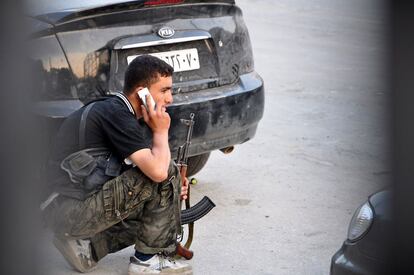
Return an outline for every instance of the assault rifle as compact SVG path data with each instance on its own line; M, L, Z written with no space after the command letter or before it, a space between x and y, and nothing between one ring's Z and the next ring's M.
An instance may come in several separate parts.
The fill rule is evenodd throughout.
M191 245L193 239L194 229L194 222L206 215L216 205L205 195L197 204L192 207L190 205L190 183L188 186L187 197L185 201L185 208L187 209L181 211L181 225L188 224L188 235L187 240L183 248L179 242L177 248L177 254L187 259L191 259L193 256L193 252L189 249ZM178 148L178 150L176 162L180 170L180 174L182 179L183 179L187 176L188 158L189 149L191 142L192 135L194 123L194 113L190 113L190 120L181 119L181 122L188 127L186 140L184 144ZM189 182L193 182L193 178L192 180Z

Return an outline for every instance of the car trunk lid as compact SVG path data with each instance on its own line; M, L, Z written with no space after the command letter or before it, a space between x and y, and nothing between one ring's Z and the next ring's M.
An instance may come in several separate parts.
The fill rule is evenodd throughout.
M91 96L91 91L99 89L98 96L102 94L102 90L107 94L122 91L124 74L128 63L135 57L142 54L152 54L157 55L174 67L175 71L173 76L174 88L174 93L183 93L212 88L233 83L237 80L240 73L253 71L253 65L250 42L240 9L234 5L234 1L186 1L178 2L173 5L164 3L156 6L152 5L163 1L135 1L128 5L124 4L108 7L94 8L95 13L90 10L83 10L65 16L54 22L55 30L78 81L78 88L79 98ZM166 37L170 31L175 32L170 37Z

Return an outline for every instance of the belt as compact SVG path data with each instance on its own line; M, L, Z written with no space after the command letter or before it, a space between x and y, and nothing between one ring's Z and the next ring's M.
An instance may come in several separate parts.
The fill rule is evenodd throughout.
M40 210L42 211L48 207L59 195L60 194L56 192L52 192L54 193L50 194L48 198L40 204Z

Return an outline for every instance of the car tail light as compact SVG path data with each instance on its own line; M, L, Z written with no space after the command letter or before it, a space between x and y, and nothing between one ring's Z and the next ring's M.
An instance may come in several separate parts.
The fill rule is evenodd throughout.
M151 0L144 2L145 7L146 6L153 6L164 5L168 5L179 4L184 2L184 0Z

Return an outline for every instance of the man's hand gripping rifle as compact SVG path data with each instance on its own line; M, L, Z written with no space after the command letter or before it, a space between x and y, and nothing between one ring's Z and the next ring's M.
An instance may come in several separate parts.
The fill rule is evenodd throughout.
M189 248L192 242L194 231L194 222L199 219L206 215L215 205L210 199L206 196L195 205L192 207L190 207L190 185L188 185L187 193L187 197L185 200L185 208L187 209L181 211L181 225L188 224L188 235L187 240L183 248L180 243L177 246L177 254L187 259L191 259L193 256L193 252ZM188 157L189 149L191 142L192 135L194 123L195 114L191 112L189 120L181 119L181 122L187 126L188 128L186 140L184 144L178 148L178 150L176 162L180 170L180 173L183 185L186 181L188 162ZM190 183L194 183L195 179L191 179Z

